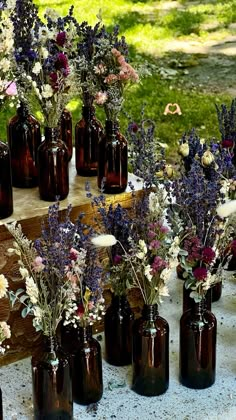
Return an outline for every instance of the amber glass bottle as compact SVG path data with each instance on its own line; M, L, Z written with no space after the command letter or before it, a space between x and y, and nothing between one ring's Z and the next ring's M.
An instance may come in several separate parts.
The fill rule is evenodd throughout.
M61 200L67 197L69 190L69 181L68 158L68 151L67 147L59 137L59 128L53 128L45 127L45 140L41 144L38 150L38 167L39 187L40 199L48 201L55 201L57 196Z
M192 290L190 289L186 289L185 284L183 284L183 312L184 312L192 308L195 304L195 302L193 298L191 297L190 296ZM206 309L210 311L211 311L212 303L212 290L210 287L207 291L207 292L204 299L204 304L206 305Z
M195 303L191 310L184 312L180 321L180 382L187 387L197 389L201 389L209 387L215 382L216 352L216 336L217 322L215 317L211 312L206 310L204 299L200 303Z
M20 106L17 110L17 115L11 118L8 123L7 130L8 142L11 155L12 177L12 183L14 187L25 188L34 187L38 185L37 158L37 151L41 141L40 124L31 114L30 116L27 106L22 102Z
M113 365L118 366L122 366L131 364L132 360L132 330L134 315L131 309L128 301L125 295L117 296L113 295L111 304L106 311L104 319L105 347L105 355L107 362Z
M40 352L32 357L32 374L33 396L33 402L34 420L40 420L44 419L51 420L73 420L72 382L70 365L67 357L58 346L57 341L55 337L44 337L43 346Z
M60 121L61 137L62 141L66 144L68 151L68 157L69 161L71 160L73 153L73 147L72 128L72 116L71 112L66 109L64 109L62 113Z
M82 119L76 124L75 129L75 142L76 164L77 175L88 176L97 176L98 160L98 146L99 140L102 134L103 130L101 123L96 119L95 114L95 108L92 106L83 106L82 111Z
M11 161L10 157L9 148L6 144L0 141L0 220L10 216L13 212L13 200L12 187L11 166Z
M104 193L113 194L124 192L127 186L128 174L128 146L126 138L120 133L118 121L107 120L105 126L105 132L100 141L99 140L98 157L98 186L100 190L102 186Z
M138 394L146 396L156 396L162 394L168 389L169 383L169 326L166 320L159 316L157 304L153 305L144 305L142 316L134 322L133 333L133 339L132 360L133 370L132 389Z
M73 361L72 371L73 393L73 400L77 403L83 405L87 405L98 402L101 398L103 393L102 361L100 343L92 337L92 329L91 325L86 327L79 327L79 333L77 345L72 359Z

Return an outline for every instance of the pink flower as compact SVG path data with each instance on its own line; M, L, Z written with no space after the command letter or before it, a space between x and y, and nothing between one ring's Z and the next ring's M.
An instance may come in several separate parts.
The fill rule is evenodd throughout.
M72 248L70 250L70 260L76 261L78 258L79 253L76 249Z
M111 74L107 76L104 80L105 83L110 84L120 79L119 78L118 76L114 74Z
M77 284L77 276L72 273L73 272L68 271L66 274L66 276L71 283L71 284L73 288L76 288Z
M163 260L160 256L155 256L154 260L151 266L152 270L152 274L154 275L161 270L167 267L167 262Z
M207 269L204 267L198 267L194 269L193 272L194 277L199 281L202 281L206 279L207 277Z
M38 273L42 271L43 271L43 270L45 266L43 263L43 261L42 257L38 256L37 256L33 262L33 270Z
M15 82L11 82L7 83L7 85L8 86L6 90L7 91L5 91L8 96L16 96L17 94L17 90Z
M106 92L102 92L100 91L96 93L95 98L95 103L98 105L103 105L107 100L107 94Z
M159 240L152 240L150 244L149 243L149 248L150 250L155 249L161 248L160 247L161 244Z
M93 309L94 305L94 302L93 301L89 301L88 304L88 308L89 310Z

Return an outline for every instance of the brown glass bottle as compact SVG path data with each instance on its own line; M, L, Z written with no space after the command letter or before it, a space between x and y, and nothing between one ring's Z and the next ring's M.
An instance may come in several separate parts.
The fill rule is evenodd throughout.
M98 146L99 140L102 134L103 130L101 123L96 119L95 114L95 108L92 106L83 106L82 111L82 119L76 124L75 129L75 144L76 162L76 166L77 174L83 176L96 176L98 167Z
M184 282L183 287L183 312L184 312L192 308L195 304L195 303L194 299L190 297L190 295L192 291L191 289L186 289L185 284ZM204 299L204 304L206 305L206 309L210 311L211 311L212 297L212 290L210 287L207 291L207 292Z
M157 305L144 305L142 317L134 321L133 332L132 364L133 368L132 389L138 394L146 396L156 396L162 394L168 389L169 383L169 326L166 320L159 316Z
M222 293L222 280L220 280L220 281L212 285L211 289L212 291L212 302L214 302L218 301L221 297Z
M104 193L113 194L124 192L127 186L128 174L128 147L126 138L119 132L119 125L117 121L113 121L107 120L105 126L105 133L99 142L98 153L98 185L99 189L103 188Z
M41 420L46 419L49 420L73 420L73 414L72 383L70 364L66 356L58 346L55 337L44 337L43 347L40 352L32 357L32 374L33 396L33 402L34 420Z
M12 186L20 188L30 188L38 185L37 156L37 151L41 141L40 124L29 112L25 104L21 103L20 107L17 110L17 115L11 118L7 126L7 135L11 156L12 178Z
M8 145L0 141L0 220L10 216L13 212L13 201L12 186L11 165L11 161L10 156L9 149Z
M132 330L134 315L131 309L128 301L125 295L117 296L113 294L111 304L106 311L104 318L105 347L106 361L112 365L119 366L123 366L131 364L132 360Z
M92 337L92 329L91 325L86 327L79 327L79 334L78 341L73 358L72 374L73 392L73 400L77 403L83 405L87 405L98 402L101 398L103 393L102 361L100 343Z
M206 310L204 299L200 302L194 304L193 308L182 315L180 322L180 382L185 386L189 388L200 389L210 387L215 381L216 351L216 336L217 322L215 317L211 312Z
M62 113L60 121L61 137L62 141L66 144L68 151L68 157L69 161L71 160L73 153L73 148L72 129L72 116L71 112L66 109L64 109Z
M57 196L61 200L67 197L69 190L69 181L68 158L68 152L67 147L59 137L59 128L53 128L45 127L45 140L43 141L38 149L38 167L39 189L40 199L47 201L55 201Z

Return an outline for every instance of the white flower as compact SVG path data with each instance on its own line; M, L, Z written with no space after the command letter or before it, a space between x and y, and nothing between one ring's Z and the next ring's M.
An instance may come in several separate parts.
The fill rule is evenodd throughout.
M1 321L0 324L0 344L2 344L2 342L6 339L10 338L11 336L11 332L10 327L5 321Z
M115 245L117 242L116 238L112 235L107 234L103 234L101 235L100 235L91 239L92 244L99 247L107 247Z
M178 152L181 156L186 157L189 155L189 147L188 143L184 143L180 145L178 151Z
M0 298L2 298L6 295L8 286L8 282L5 276L3 275L5 274L1 274L0 277Z
M139 251L136 255L137 258L142 259L144 258L147 253L147 248L146 244L144 240L139 240L139 245L140 253Z
M163 286L162 284L159 288L159 295L162 296L169 296L169 292L167 286L163 284Z
M49 17L52 21L57 22L57 21L60 16L57 11L51 8L47 8L46 11L46 13L45 13L47 17Z
M205 166L209 166L214 160L214 155L208 150L206 150L202 156L201 161L202 165Z
M21 275L23 279L29 276L28 270L27 269L23 267L19 267L19 270Z
M151 271L152 269L150 265L146 265L148 266L145 266L144 273L146 277L148 280L149 281L151 282L153 275L152 277Z
M49 98L53 96L53 92L52 87L48 84L44 85L42 87L42 97L45 98Z
M171 268L166 267L166 268L163 269L160 275L160 279L163 280L164 284L165 283L169 280L172 273L172 272Z
M9 71L11 64L10 60L6 59L8 58L3 58L0 63L1 70L4 72L5 72Z
M178 255L180 250L179 243L180 245L180 241L178 236L176 236L173 240L173 241L170 247L168 252L172 257L172 258L176 259Z
M38 300L38 295L39 293L38 288L34 281L32 277L27 277L26 280L25 285L26 283L26 293L27 293L29 297L31 302L34 304L36 304Z
M37 329L35 330L40 329L41 329L41 325L43 314L43 313L42 309L38 306L37 306L33 308L33 315L34 317L33 322L33 326Z
M42 69L42 67L40 63L41 62L36 62L34 65L33 69L32 67L32 72L37 75L39 74Z
M218 207L216 210L218 215L223 218L226 217L230 216L231 214L236 212L236 200L231 200L219 206Z
M48 50L44 47L41 47L41 54L43 58L44 59L48 58L49 52L48 54Z
M151 213L155 212L159 209L160 205L159 204L159 200L158 195L153 192L152 191L149 195L149 209Z

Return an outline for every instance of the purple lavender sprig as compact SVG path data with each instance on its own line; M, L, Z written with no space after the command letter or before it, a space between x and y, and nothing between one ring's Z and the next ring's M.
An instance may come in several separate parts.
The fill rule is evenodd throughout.
M236 99L232 100L231 104L229 108L224 104L223 103L220 107L217 105L215 105L216 107L220 133L221 133L222 141L223 142L228 141L232 141L235 145L236 137Z

